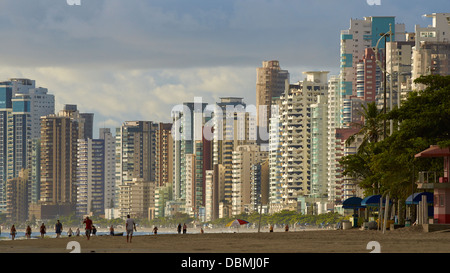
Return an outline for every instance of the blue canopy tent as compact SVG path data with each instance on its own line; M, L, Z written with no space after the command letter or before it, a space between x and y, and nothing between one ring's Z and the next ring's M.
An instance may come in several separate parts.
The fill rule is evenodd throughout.
M361 204L362 199L358 197L351 197L343 201L343 208L346 209L352 209L365 208Z
M380 204L380 200L381 198L383 208L385 205L385 203L386 199L382 199L382 197L382 195L372 195L365 198L361 201L361 205L367 208L366 220L368 218L369 214L369 213L380 210L379 209ZM390 202L389 200L389 204L392 204L391 200ZM376 226L375 224L375 228L376 230ZM369 228L370 230L370 225Z
M419 200L420 202L422 199L422 195L425 195L427 198L427 203L433 203L433 193L429 192L423 192L419 193L414 193L407 198L406 200L406 204L408 205L415 204L419 204Z
M405 205L418 205L420 200L422 200L422 196L425 195L427 198L428 211L428 215L431 217L433 217L434 213L434 209L433 205L434 201L434 194L430 192L423 192L419 193L414 193L407 198L405 203L407 204Z
M365 207L375 207L379 206L381 195L372 195L365 198L361 201L361 205Z
M358 211L360 208L364 208L361 204L362 199L358 197L351 197L343 201L342 205L343 209L352 209L354 210L353 219L353 227L357 227L358 225L358 221L359 215Z

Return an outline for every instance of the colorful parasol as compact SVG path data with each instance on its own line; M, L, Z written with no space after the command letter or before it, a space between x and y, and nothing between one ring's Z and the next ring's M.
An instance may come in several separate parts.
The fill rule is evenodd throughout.
M236 219L232 221L227 224L226 227L234 226L234 225L238 226L246 224L250 223L249 222L241 219Z

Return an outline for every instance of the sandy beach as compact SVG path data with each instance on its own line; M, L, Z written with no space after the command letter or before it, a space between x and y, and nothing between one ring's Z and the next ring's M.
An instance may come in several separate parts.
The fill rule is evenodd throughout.
M284 232L280 230L272 233L265 230L260 233L254 232L208 232L208 230L203 234L198 233L176 234L166 234L134 236L132 243L126 243L126 237L112 236L97 236L87 240L85 236L78 237L48 238L40 239L0 240L0 253L69 253L67 246L70 241L76 241L80 243L80 253L87 253L234 253L369 253L373 248L367 249L368 242L375 241L379 243L381 253L450 253L450 232L434 232L426 233L422 231L420 227L410 227L393 230L387 230L384 234L380 231L355 229L343 230L309 230Z

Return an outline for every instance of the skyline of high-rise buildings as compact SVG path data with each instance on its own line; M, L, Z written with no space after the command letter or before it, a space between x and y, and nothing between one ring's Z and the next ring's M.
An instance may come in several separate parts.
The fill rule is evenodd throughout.
M255 84L256 106L239 96L221 96L216 102L205 102L196 98L192 101L180 101L170 114L172 123L150 120L128 120L115 130L115 135L107 128L99 128L99 139L93 139L94 113L80 113L76 104L67 104L55 114L55 97L45 88L37 87L34 80L16 77L0 83L0 211L12 219L24 219L23 202L29 205L27 217L39 219L69 213L103 215L108 218L122 218L128 214L142 218L164 217L184 213L203 221L260 210L270 213L288 209L308 213L317 213L338 210L344 199L362 194L353 179L343 176L339 160L346 155L355 153L360 142L357 138L353 145L345 145L345 140L355 132L355 123L364 123L359 110L368 103L375 102L379 109L384 108L385 90L388 110L401 102L414 87L412 81L419 76L431 74L450 75L450 15L443 13L429 14L433 22L429 27L416 26L416 33L405 33L405 25L396 23L394 16L373 16L350 20L350 28L340 32L340 75L329 75L328 71L303 71L304 79L297 82L290 82L290 72L284 69L278 60L262 61L262 67L258 67ZM8 190L14 196L25 194L27 198L18 198L16 203L8 199ZM389 30L393 33L386 38L386 47L384 38ZM269 139L263 139L265 132Z

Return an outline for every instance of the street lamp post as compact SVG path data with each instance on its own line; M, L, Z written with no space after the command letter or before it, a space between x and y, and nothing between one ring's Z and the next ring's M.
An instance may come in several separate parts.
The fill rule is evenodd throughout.
M377 42L375 47L374 47L376 62L377 64L383 72L383 88L384 100L383 113L386 114L387 105L386 100L387 100L386 83L386 72L387 74L386 67L386 38L388 37L392 37L391 24L389 26L389 31L386 33L380 33L380 37ZM378 47L379 43L384 37L384 46L385 50L384 59L384 67L378 59ZM384 129L384 137L385 139L387 135L386 128L386 121L384 118L384 125L383 123ZM390 100L392 100L392 95L391 93Z

